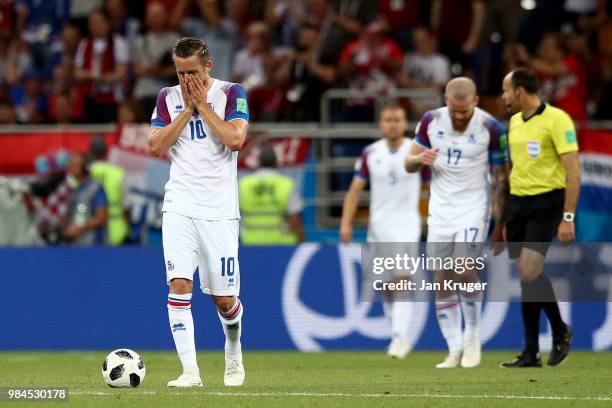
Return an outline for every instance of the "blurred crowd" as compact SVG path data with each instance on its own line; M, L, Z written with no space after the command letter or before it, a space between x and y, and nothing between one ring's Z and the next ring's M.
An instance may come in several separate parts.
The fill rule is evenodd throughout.
M612 107L604 102L612 95L612 25L610 0L193 0L0 0L0 124L147 122L160 88L177 83L170 53L174 43L182 34L206 39L214 60L213 76L242 83L249 92L254 121L318 121L320 98L325 89L341 87L385 93L399 87L438 91L451 76L468 75L477 80L481 95L495 98L504 72L518 66L531 66L542 79L545 99L569 112L575 120L612 119ZM333 113L342 120L372 120L371 101L353 98Z

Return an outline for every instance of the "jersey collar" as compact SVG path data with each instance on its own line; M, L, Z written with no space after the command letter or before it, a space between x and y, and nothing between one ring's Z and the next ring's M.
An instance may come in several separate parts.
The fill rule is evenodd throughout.
M527 118L525 118L521 113L521 115L523 122L526 122L537 115L541 115L544 111L546 107L546 104L543 102L542 101L540 105L537 109L534 113L534 114Z

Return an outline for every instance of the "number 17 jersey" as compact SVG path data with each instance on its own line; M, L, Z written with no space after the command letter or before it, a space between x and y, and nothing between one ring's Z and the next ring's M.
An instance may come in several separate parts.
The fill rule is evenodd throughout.
M428 225L450 229L465 225L467 220L488 222L489 212L490 179L489 166L507 164L507 146L505 129L495 118L477 107L467 127L463 133L454 130L448 108L443 107L428 112L423 116L416 129L416 143L426 148L438 149L438 156L431 167L432 173L429 207Z

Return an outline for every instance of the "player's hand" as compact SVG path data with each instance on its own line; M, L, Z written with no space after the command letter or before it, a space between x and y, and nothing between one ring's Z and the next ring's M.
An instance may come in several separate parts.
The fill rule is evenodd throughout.
M184 76L179 76L179 81L182 95L186 110L187 109L193 109L193 103L191 95L189 89L188 84L189 78L188 74Z
M77 238L85 232L84 228L78 225L74 224L71 224L67 226L67 227L64 231L64 232L63 236L68 239L72 240Z
M352 226L348 225L350 226L341 226L340 229L340 238L342 243L346 243L347 244L351 242L352 240Z
M496 256L503 252L506 246L506 234L505 225L497 223L493 229L491 238L492 246L494 250L494 256Z
M419 154L420 163L423 165L427 165L428 166L433 164L437 158L439 149L435 148L436 149L426 149Z
M562 245L569 245L575 238L575 224L572 222L561 221L558 228L557 234L557 238Z
M189 75L188 85L190 94L192 98L193 104L198 111L201 113L206 105L207 99L207 93L205 85L199 77L194 75Z

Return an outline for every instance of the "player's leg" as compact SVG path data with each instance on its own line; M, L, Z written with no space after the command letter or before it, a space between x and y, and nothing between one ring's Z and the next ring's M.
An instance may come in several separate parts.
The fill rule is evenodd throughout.
M408 342L408 332L410 327L413 310L413 300L410 296L410 291L395 291L386 294L388 299L392 302L391 319L391 331L392 339L387 353L390 358L404 359L411 350L411 346ZM406 242L397 242L394 252L401 255L407 254L411 257L418 257L420 228L410 228L409 226L408 231L416 230L416 234L403 238L409 240ZM404 271L394 271L391 279L395 282L408 281L412 277Z
M465 328L463 335L463 349L462 353L461 366L467 368L475 367L480 364L481 358L480 326L483 294L481 290L472 292L462 291L460 294L460 302ZM488 231L488 224L484 223L476 223L471 226L464 228L463 233L456 234L457 242L455 255L475 259L482 254L483 245ZM477 283L480 281L477 273L475 269L468 269L454 275L459 282L468 283Z
M183 368L183 373L179 378L168 383L168 387L181 387L202 386L197 363L194 334L194 326L191 308L191 302L193 285L192 281L196 266L197 237L192 219L173 213L166 212L163 216L162 232L167 281L170 288L167 302L169 323L177 352Z
M456 292L443 289L445 281L454 279L454 275L453 271L437 270L434 273L434 282L437 288L435 295L435 301L436 315L439 326L443 336L447 344L449 352L444 361L435 366L438 368L451 368L458 367L460 364L462 349L462 324L459 298ZM452 255L453 251L454 234L447 231L437 229L430 226L428 233L427 257L431 259L443 259Z
M242 358L241 339L242 327L243 305L238 297L240 288L240 271L238 259L238 220L220 220L218 221L198 221L198 228L201 239L201 247L204 255L200 261L200 280L203 292L211 295L217 309L218 315L226 338L225 345L225 365L224 382L226 386L240 386L244 383L245 373Z
M396 292L386 294L390 300L391 308L391 342L388 348L387 355L392 358L404 359L411 350L411 347L408 342L408 330L410 326L410 322L412 313L412 300L408 298L409 293L406 291L394 291ZM394 282L399 282L403 280L409 280L410 276L398 276L393 279Z
M435 303L437 320L443 336L446 341L448 347L449 353L443 362L435 366L438 368L451 368L458 367L460 364L463 346L462 333L462 321L460 303L459 297L455 291L444 290L444 281L455 280L455 275L453 271L434 271L434 281L437 286L442 288L436 290L436 298Z

